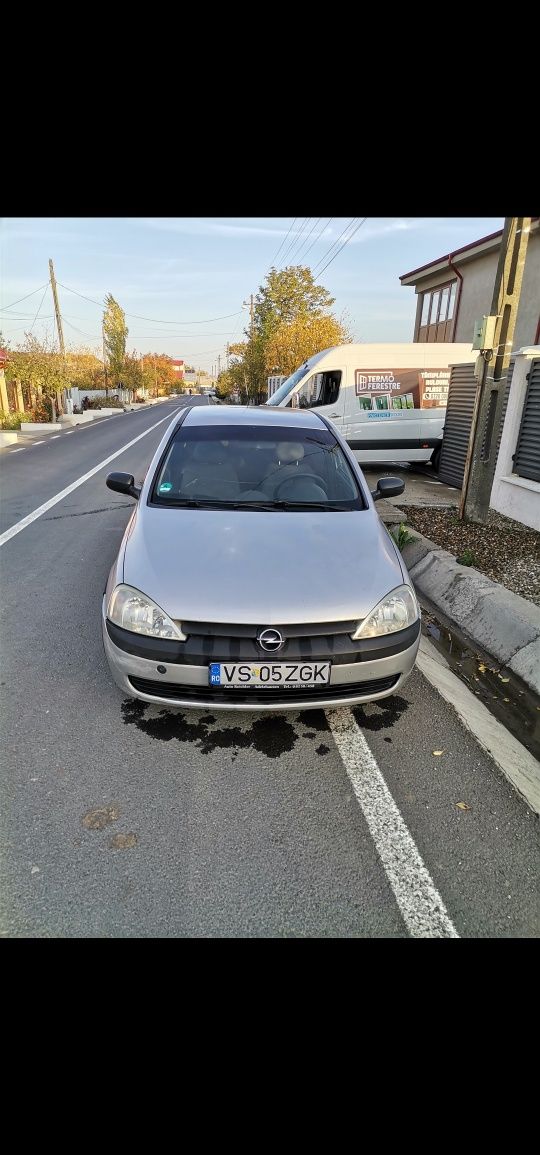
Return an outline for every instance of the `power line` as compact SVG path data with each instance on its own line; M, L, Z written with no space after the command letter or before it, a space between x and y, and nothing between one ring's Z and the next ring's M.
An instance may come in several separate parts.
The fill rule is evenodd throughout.
M314 240L304 255L304 261L311 250L322 234L332 221L335 218L330 217L326 223L314 239Z
M291 244L283 254L280 262L283 266L283 263L294 246L296 242L302 234L306 226L311 218L305 218L303 224L300 229L300 232L296 234Z
M48 281L45 286L41 286L32 292L22 298L19 299L10 305L5 306L5 310L13 308L17 304L25 300L39 292L49 284Z
M49 283L47 283L39 306L31 326L30 327L29 332L31 333L34 326L36 322L45 298L45 296L49 287Z
M295 259L298 260L301 252L307 242L317 226L320 222L322 218L318 218L305 239L300 248L295 255Z
M184 325L213 323L213 322L238 316L241 310L236 311L232 314L196 321L169 321L133 314L123 310L126 316L136 319L140 319L154 323L172 325ZM103 302L88 297L72 289L60 282L56 282L62 287L68 291L84 299L103 308Z
M93 340L100 340L102 336L95 334L90 334L86 331L82 331L73 325L64 315L63 320L70 328L81 335L88 337Z
M312 271L315 272L319 265L323 263L332 251L332 250L338 246L341 239L347 232L358 218L351 218L343 231L337 239L330 247L320 260L316 264Z
M340 248L321 270L319 270L318 276L322 275L322 274L329 266L355 234L364 223L368 219L365 216L359 223L353 231Z
M299 218L295 217L284 239L282 239L281 243L269 267L270 268L274 265L281 250L286 243L291 232L294 227L294 225Z
M23 320L31 318L33 315L33 313L26 313L17 311L17 312L13 314L13 317L7 317L7 320ZM47 319L51 319L54 317L54 313L49 315L45 315L41 320ZM2 315L2 311L0 309L0 315Z

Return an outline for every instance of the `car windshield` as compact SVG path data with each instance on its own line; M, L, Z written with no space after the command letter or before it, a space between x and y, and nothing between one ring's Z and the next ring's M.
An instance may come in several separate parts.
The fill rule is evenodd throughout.
M330 512L366 508L365 503L350 465L335 437L328 429L248 426L182 426L173 437L157 470L151 492L150 503L168 507L232 508L277 510L314 508Z

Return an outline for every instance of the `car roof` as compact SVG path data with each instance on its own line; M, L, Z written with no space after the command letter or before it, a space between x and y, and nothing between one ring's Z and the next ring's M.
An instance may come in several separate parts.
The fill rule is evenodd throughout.
M276 407L232 406L221 405L216 407L193 406L185 417L182 427L217 425L250 426L312 429L321 427L324 423L318 415L308 410L281 409Z

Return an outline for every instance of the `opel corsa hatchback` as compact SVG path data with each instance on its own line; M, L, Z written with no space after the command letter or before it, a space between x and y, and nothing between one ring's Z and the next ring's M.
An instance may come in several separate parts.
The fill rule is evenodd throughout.
M413 668L420 637L420 610L401 555L377 515L373 500L403 492L402 481L383 478L372 495L350 449L329 422L312 412L229 406L184 408L168 428L139 490L130 474L109 474L108 487L138 499L106 586L103 604L103 639L113 678L125 694L145 701L183 707L268 710L326 707L377 700L397 690Z

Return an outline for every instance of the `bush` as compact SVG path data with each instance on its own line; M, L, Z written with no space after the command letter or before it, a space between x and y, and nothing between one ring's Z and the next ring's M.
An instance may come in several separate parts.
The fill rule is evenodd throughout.
M43 395L38 402L37 402L28 418L31 421L41 423L48 423L52 421L52 403L51 399Z
M20 429L21 422L28 422L34 419L32 413L20 411L7 413L0 411L0 427L4 430L13 430Z
M106 396L104 392L101 397L87 398L83 397L84 409L96 410L102 408L123 408L123 403L115 396Z

